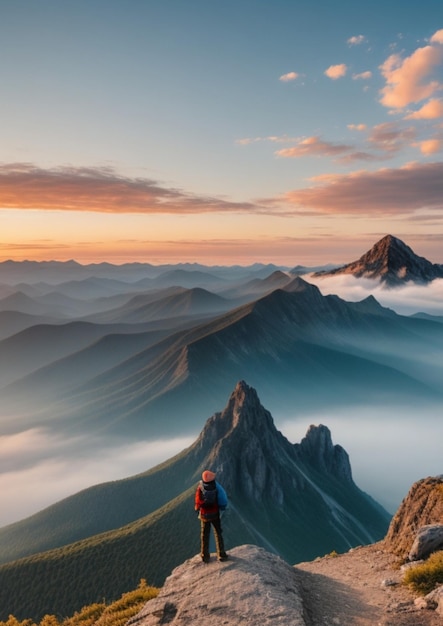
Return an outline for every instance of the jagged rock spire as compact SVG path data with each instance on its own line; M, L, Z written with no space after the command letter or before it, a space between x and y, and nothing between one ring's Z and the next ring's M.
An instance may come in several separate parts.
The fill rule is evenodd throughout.
M306 435L299 444L295 444L295 448L299 450L305 461L309 462L316 467L346 481L352 481L352 473L348 453L339 445L333 445L330 429L321 424L317 426L310 425Z
M198 440L198 447L209 450L205 461L217 474L230 489L240 480L249 497L259 500L266 496L280 505L284 502L285 485L291 484L292 488L300 488L305 482L305 476L299 470L300 464L307 464L318 471L326 473L339 479L352 483L352 475L348 455L342 447L333 445L329 429L325 426L311 426L301 444L292 444L276 429L272 416L261 404L256 391L242 380L237 383L224 410L211 417L207 422Z

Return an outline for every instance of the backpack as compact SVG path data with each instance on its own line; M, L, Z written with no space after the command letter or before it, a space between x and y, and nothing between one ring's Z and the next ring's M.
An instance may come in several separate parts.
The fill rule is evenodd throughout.
M200 487L203 497L204 502L202 506L205 508L211 508L217 505L217 488L215 482L205 483L201 482Z

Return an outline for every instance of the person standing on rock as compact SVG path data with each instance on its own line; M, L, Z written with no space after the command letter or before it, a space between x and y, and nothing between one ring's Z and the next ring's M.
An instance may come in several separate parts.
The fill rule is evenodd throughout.
M228 555L225 551L221 525L220 512L226 509L228 502L226 493L222 486L215 480L216 474L209 470L205 470L202 474L202 478L196 490L195 497L195 509L199 514L199 518L201 522L201 529L200 536L201 550L200 552L203 562L208 563L210 559L209 544L211 523L214 531L216 545L217 557L219 561L224 561L228 559Z

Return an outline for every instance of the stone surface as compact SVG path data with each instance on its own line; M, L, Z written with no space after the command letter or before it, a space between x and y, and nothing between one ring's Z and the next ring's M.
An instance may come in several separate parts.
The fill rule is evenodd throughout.
M414 542L417 532L423 526L431 524L443 524L443 476L425 478L414 483L391 521L384 543L384 547L406 560Z
M423 526L419 529L411 549L408 556L410 561L415 561L425 559L433 552L443 549L443 524L432 524Z
M303 617L303 607L294 569L283 560L259 547L251 545L242 545L230 551L229 560L221 563L216 561L214 555L210 563L205 564L196 556L177 567L167 579L158 597L148 602L140 612L128 622L127 626L154 626L166 624L173 626L184 626L200 624L207 626L289 626L306 626Z

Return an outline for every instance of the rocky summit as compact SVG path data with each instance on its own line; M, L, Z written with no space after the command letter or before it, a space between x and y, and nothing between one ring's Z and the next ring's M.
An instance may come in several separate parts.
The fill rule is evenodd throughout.
M214 558L207 564L203 564L197 554L175 568L167 579L158 597L147 602L140 612L128 621L127 626L159 626L163 624L174 626L186 626L194 624L237 626L330 626L438 626L443 616L443 585L439 585L423 598L403 583L404 572L397 554L391 550L399 543L409 544L420 535L421 524L433 519L442 522L442 477L422 479L414 484L398 511L384 541L352 549L342 554L330 554L310 562L301 562L291 566L279 557L255 545L242 545L230 550L228 561L221 563ZM410 529L414 519L414 530Z
M328 276L344 274L350 274L358 278L379 279L386 287L397 287L409 282L424 284L428 283L437 278L443 278L443 265L432 263L425 258L415 254L412 249L399 239L391 235L387 235L380 240L367 252L356 261L326 272L317 272L315 276Z
M302 601L294 569L280 558L255 545L244 545L231 550L229 561L221 563L215 561L203 565L198 555L176 568L168 578L160 594L156 599L149 601L139 613L127 623L127 626L156 626L169 623L175 626L188 626L192 624L203 624L207 626L249 626L305 626Z

